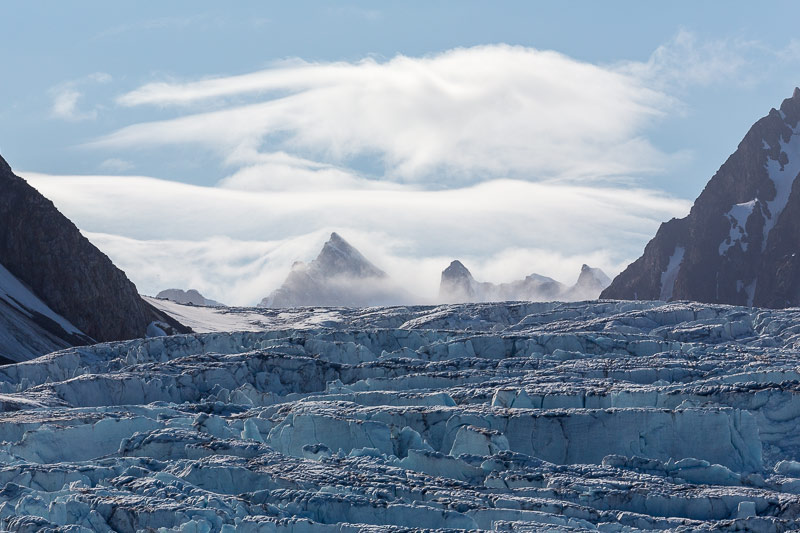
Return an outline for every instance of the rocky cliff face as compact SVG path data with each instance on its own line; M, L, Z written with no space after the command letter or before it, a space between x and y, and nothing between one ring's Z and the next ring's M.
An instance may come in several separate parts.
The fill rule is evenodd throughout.
M52 203L22 179L14 174L5 160L0 157L0 263L51 309L68 320L87 335L98 341L124 340L144 336L149 323L153 321L167 322L179 331L189 331L142 300L132 282L101 252L86 239L72 222L60 213Z
M646 247L642 256L621 273L602 294L602 298L623 299L695 300L702 302L781 308L800 304L800 190L796 179L800 170L800 89L795 89L794 95L753 125L736 150L712 177L686 217L664 223Z

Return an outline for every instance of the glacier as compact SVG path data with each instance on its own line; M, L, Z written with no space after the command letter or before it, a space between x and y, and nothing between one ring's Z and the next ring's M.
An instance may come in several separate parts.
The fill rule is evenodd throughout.
M336 532L465 531L785 531L800 528L800 309L775 310L686 302L600 301L572 303L525 302L370 308L199 308L160 301L161 309L191 320L196 333L67 348L29 361L0 367L0 529L14 531Z

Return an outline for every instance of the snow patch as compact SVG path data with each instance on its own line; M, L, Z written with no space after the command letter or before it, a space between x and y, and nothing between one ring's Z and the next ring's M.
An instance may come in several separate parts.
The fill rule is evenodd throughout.
M752 307L753 305L755 292L757 283L757 279L755 279L745 287L745 291L747 295L747 306Z
M766 202L765 223L763 232L762 251L766 248L769 234L776 224L781 213L786 206L795 180L800 171L800 132L793 132L788 142L780 141L781 152L786 154L789 162L784 165L774 159L768 159L766 166L769 178L773 181L776 191L774 199Z
M2 265L0 265L0 297L10 305L27 316L32 318L34 313L38 313L57 323L66 332L70 334L84 335L81 331L65 318L55 312L51 309Z
M743 251L747 252L748 244L745 240L748 236L746 230L746 223L758 202L758 198L750 201L734 205L725 215L729 220L731 226L729 236L720 245L718 251L720 256L724 255L733 246L738 243Z
M674 287L685 252L685 248L677 245L672 255L670 256L667 268L661 275L661 289L659 299L666 302L672 298Z

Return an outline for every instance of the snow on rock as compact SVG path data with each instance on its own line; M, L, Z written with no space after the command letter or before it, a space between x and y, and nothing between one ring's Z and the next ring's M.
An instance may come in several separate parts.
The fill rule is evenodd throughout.
M762 249L766 248L769 235L776 224L780 215L788 203L794 182L800 171L800 133L793 128L788 143L780 138L780 152L781 156L777 159L769 158L767 162L767 169L768 175L775 188L775 195L773 200L766 202L765 220L763 232Z
M748 247L748 236L746 230L746 224L756 205L761 203L756 199L750 201L734 205L725 215L731 224L729 237L719 245L719 255L724 255L734 245L739 244L743 251L746 252Z
M677 245L668 262L667 269L661 274L661 291L659 299L663 301L671 300L679 270L685 254L685 248Z
M66 319L55 312L4 267L0 264L0 361L22 361L34 358L44 353L79 344L86 344L95 342Z
M784 531L800 527L800 309L775 310L678 302L598 301L589 303L462 304L435 307L258 309L195 308L162 301L163 310L190 315L209 332L157 337L61 350L28 362L0 367L0 529L18 531L58 530L91 531L336 531L483 530L506 531Z

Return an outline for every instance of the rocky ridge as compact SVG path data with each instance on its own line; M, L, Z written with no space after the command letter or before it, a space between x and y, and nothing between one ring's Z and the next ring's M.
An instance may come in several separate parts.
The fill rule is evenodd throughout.
M646 245L643 255L616 277L600 297L616 299L692 300L703 302L781 308L800 304L800 203L800 190L796 179L800 170L800 89L795 89L793 96L785 100L778 110L774 109L752 126L734 152L711 179L695 202L688 216L663 223L654 238Z
M474 279L470 271L459 260L455 260L442 272L439 293L439 301L457 303L503 301L572 301L596 299L604 288L610 283L610 279L599 269L583 265L577 281L574 286L567 286L551 278L534 273L521 280L517 280L510 283L495 284L490 282L480 282Z
M72 323L84 334L97 341L123 340L144 336L149 324L154 321L168 322L179 331L188 331L175 321L143 301L132 282L101 252L84 237L73 223L58 211L52 203L22 179L14 174L5 160L0 158L0 262L12 275L26 286L52 310Z

